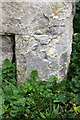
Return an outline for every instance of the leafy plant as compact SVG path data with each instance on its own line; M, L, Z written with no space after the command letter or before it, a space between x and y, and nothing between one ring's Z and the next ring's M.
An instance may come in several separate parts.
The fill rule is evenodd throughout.
M16 74L16 64L14 63L12 64L9 59L5 59L3 64L2 67L1 74L2 78L2 82L5 84L6 84L10 83L8 84L13 83L15 86L16 82L16 78L15 80Z
M69 118L74 118L78 116L78 118L80 113L79 109L80 109L79 103L80 105L79 96L79 87L77 83L73 80L67 83L67 81L62 81L59 83L57 83L57 79L56 76L52 76L49 81L38 81L38 73L36 70L32 71L30 75L30 79L27 78L25 82L27 83L24 85L23 85L19 83L15 84L17 82L13 82L16 76L13 76L14 72L13 71L13 75L11 71L12 71L11 67L12 67L14 71L14 68L13 66L7 58L7 64L5 60L3 67L4 66L6 66L2 68L3 74L6 74L2 81L3 96L2 111L2 118L3 120L7 119L14 120L34 120L32 119L42 120L42 119L46 120L51 119L49 120L59 119L61 120L68 117ZM11 70L7 72L4 72L4 70L8 70L7 69ZM12 75L7 75L9 74L7 73L11 72ZM73 88L76 87L76 90ZM13 80L9 80L12 79L14 79ZM73 85L74 83L74 87ZM74 105L75 103L75 107Z
M73 23L75 24L73 24L74 32L75 33L79 33L80 31L80 1L78 2L76 2L76 11Z
M80 84L80 33L76 33L75 35L74 33L73 40L73 46L72 50L71 61L69 71L69 79L74 79L76 81L76 85L78 82L78 80Z

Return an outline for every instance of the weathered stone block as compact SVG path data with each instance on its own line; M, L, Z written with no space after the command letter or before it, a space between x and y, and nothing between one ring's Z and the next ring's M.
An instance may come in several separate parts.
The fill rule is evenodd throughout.
M60 3L56 2L51 3L51 2L44 3L42 2L38 3L18 2L3 2L2 5L2 14L3 12L2 21L3 19L2 26L2 33L11 34L15 34L15 48L17 65L18 75L18 80L20 81L29 76L29 73L33 70L38 70L39 74L39 80L49 80L49 77L52 75L58 75L58 79L59 81L65 78L66 78L68 66L70 61L71 48L72 42L72 35L73 31L72 26L72 3L68 3L64 2Z

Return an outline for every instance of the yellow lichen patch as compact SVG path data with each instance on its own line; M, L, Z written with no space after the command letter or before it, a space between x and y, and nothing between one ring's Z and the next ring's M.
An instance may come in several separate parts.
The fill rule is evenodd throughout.
M18 70L18 74L22 76L23 77L25 77L25 73L26 71L27 70L23 69L19 71Z
M52 14L54 17L58 17L58 12L61 11L62 8L55 8L52 10Z
M54 51L53 53L54 49L52 48L48 48L46 51L47 55L50 56L54 56Z

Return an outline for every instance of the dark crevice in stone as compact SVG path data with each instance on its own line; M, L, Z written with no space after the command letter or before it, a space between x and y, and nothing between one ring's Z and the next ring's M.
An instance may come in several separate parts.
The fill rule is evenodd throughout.
M15 35L13 33L11 36L11 40L13 44L13 54L12 63L15 63L15 69L16 67L16 60L15 47ZM15 70L15 78L17 81L17 70Z
M13 44L13 54L12 63L16 62L15 49L15 35L11 35L11 40Z

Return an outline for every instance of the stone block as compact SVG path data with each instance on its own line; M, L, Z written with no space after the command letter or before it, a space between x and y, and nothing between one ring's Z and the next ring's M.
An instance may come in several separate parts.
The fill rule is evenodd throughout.
M49 80L50 75L57 75L58 77L58 81L60 81L66 78L68 66L69 66L71 50L72 50L72 42L73 24L72 7L72 3L62 2L61 3L55 2L36 2L31 3L27 2L2 2L1 6L2 12L2 32L0 33L7 34L14 34L15 36L15 49L17 65L18 81L20 81L29 76L29 73L33 70L38 70L39 74L39 80ZM12 49L12 42L10 43L7 42L11 39L6 37L6 39L3 39L3 52L4 51L6 50L6 54L11 60L13 54ZM8 46L5 44L9 45L8 49L4 46ZM8 56L7 53L11 52ZM4 56L5 56L5 52L4 52Z

